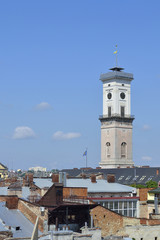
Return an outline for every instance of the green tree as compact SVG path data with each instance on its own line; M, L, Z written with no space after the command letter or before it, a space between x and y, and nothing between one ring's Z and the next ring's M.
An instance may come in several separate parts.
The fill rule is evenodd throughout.
M151 181L146 182L146 187L149 188L157 188L158 187L158 183L154 181L150 180Z
M158 183L154 181L150 180L151 181L146 182L146 185L139 184L133 183L135 184L130 185L131 187L140 188L157 188L158 187Z
M132 186L130 187L141 188L146 188L146 186L141 184L133 184L129 186Z

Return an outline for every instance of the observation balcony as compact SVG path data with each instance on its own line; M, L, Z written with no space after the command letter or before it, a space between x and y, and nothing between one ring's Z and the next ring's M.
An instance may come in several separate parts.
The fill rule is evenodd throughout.
M99 116L99 120L102 122L107 121L111 121L113 120L121 122L121 121L126 122L130 122L132 123L135 118L134 115L130 115L124 114L125 115L116 114L112 114L110 115L101 115Z

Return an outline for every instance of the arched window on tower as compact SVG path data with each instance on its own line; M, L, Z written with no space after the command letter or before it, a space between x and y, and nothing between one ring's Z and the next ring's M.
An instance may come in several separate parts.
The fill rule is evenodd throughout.
M127 154L127 144L124 142L122 142L121 147L121 158L126 158Z
M108 141L106 144L106 152L108 159L110 156L110 147L111 145Z

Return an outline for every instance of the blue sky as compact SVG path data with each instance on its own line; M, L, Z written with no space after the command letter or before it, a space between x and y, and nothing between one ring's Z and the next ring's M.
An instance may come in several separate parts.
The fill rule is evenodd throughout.
M160 33L159 29L160 21L160 2L156 0L153 2L149 1L107 0L61 0L57 1L49 0L45 1L40 0L8 1L2 0L0 4L0 97L0 162L14 169L20 168L25 169L34 166L42 166L51 169L56 168L60 169L64 168L85 167L85 160L82 155L87 146L88 149L88 164L92 167L98 167L100 159L100 123L98 118L102 113L102 85L99 79L100 74L108 71L115 63L115 57L113 53L115 44L118 44L119 53L118 60L119 65L125 68L126 72L134 73L134 80L132 84L132 112L135 116L133 135L133 159L136 165L142 165L159 166L159 143L160 129L159 125L160 111Z

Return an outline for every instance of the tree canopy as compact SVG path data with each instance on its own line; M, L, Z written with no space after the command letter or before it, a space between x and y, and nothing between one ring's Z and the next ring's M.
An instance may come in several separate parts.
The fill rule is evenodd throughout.
M130 186L137 188L157 188L158 187L158 183L154 181L151 180L147 182L146 183L145 185L139 184L137 184L135 183Z

